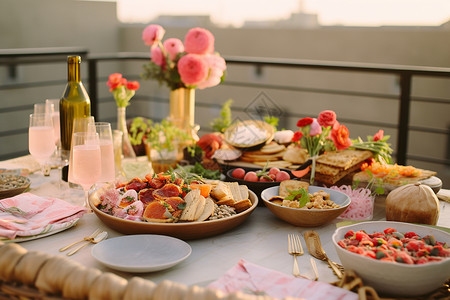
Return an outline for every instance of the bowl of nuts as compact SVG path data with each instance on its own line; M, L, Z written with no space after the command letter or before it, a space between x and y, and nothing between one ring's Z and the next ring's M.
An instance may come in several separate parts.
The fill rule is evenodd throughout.
M261 194L261 198L266 206L276 216L284 221L296 226L303 227L317 227L332 221L345 211L351 202L350 197L341 192L327 188L316 186L310 186L307 182L295 180L288 180L280 183L280 186L276 186L265 189Z

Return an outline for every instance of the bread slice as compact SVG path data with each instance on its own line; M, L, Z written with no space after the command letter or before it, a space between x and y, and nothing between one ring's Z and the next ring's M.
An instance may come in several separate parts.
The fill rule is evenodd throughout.
M365 150L358 150L346 149L344 150L329 152L325 154L320 156L317 160L316 170L317 172L319 167L320 169L320 165L324 165L333 167L342 170L346 170L363 161L372 157L373 155L371 151ZM321 172L323 174L327 173Z
M212 198L211 197L207 197L205 200L205 205L202 213L196 221L197 222L205 221L206 220L213 214L214 210L214 202Z
M194 221L199 219L199 218L202 214L204 210L206 203L206 199L201 194L198 198L197 196L197 206L193 219Z
M241 196L241 199L248 199L249 197L249 190L247 186L245 185L239 185L240 192Z
M252 202L248 199L245 199L234 203L234 207L236 212L238 213L244 211L252 206Z
M225 182L226 186L227 184L230 189L232 194L232 196L234 201L237 202L249 198L247 197L242 197L240 189L238 182Z
M194 221L197 213L197 209L200 202L200 190L198 189L192 189L184 198L185 203L186 201L186 205L180 217L180 220L185 221Z
M211 196L215 198L219 203L219 201L226 202L234 202L233 196L231 190L229 186L223 182L219 182L218 184L211 189Z
M310 184L304 181L294 180L285 180L280 183L279 192L279 196L283 197L284 198L288 196L289 195L289 191L288 190L292 191L296 190L300 190L302 188L308 190L309 185Z

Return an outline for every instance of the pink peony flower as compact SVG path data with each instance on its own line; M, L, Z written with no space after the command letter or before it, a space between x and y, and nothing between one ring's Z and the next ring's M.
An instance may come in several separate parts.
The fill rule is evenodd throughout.
M174 61L178 53L180 53L184 51L184 46L181 40L180 40L176 38L168 38L163 44L164 49L166 50L169 56L170 60Z
M225 60L221 57L217 55L214 55L210 54L212 55L207 55L205 58L207 61L209 65L209 74L205 81L202 82L198 84L198 88L203 89L208 87L212 87L218 85L221 81L223 74L226 69L226 65Z
M320 113L318 117L318 123L322 126L326 127L331 126L333 126L336 121L336 113L333 111L329 110L325 110Z
M180 58L177 65L178 69L181 79L186 85L193 86L197 85L206 79L208 75L208 68L209 66L207 61L204 56L199 55L195 54L187 54Z
M373 137L373 141L378 141L383 139L384 135L384 130L380 129Z
M310 135L313 136L320 135L322 132L322 128L318 122L316 118L314 118L312 124L311 122L310 131Z
M210 54L214 52L214 37L211 32L203 28L197 27L189 30L185 37L184 44L186 52L192 54Z
M161 49L158 47L152 47L151 50L151 61L162 68L164 68L166 64L166 61Z
M143 31L142 34L142 38L144 41L146 45L148 45L152 46L161 41L165 33L165 31L162 26L154 24L150 24L152 25L148 25Z

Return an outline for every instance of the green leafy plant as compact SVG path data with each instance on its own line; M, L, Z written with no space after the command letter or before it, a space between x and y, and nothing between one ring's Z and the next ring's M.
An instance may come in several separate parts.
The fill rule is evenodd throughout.
M133 145L137 145L144 141L150 144L150 148L160 152L164 150L171 151L175 150L175 142L184 142L190 140L191 138L186 132L177 127L167 119L163 119L160 123L155 123L151 120L146 121L142 118L138 117L133 120L130 129L130 140Z
M214 130L218 132L222 132L222 133L231 125L232 121L232 117L231 106L234 100L230 99L223 104L223 105L220 112L220 117L214 119L211 125Z
M278 126L279 120L279 118L274 116L265 116L264 119L265 122L273 126L275 129L276 130Z

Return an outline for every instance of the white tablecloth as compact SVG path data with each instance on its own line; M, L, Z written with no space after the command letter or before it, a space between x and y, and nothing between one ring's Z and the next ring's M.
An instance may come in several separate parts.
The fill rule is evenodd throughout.
M313 229L319 233L325 250L332 260L340 262L330 238L336 227L337 220L324 226L313 228L302 228L293 226L278 219L266 207L258 207L242 225L226 233L213 237L203 239L188 241L192 249L192 254L188 259L169 269L153 273L135 274L114 271L100 264L92 257L90 252L92 245L86 247L71 258L89 267L94 267L101 270L115 273L125 278L130 278L137 275L158 283L165 279L189 285L195 284L205 286L210 282L218 278L235 265L242 259L283 273L290 274L292 270L293 257L287 252L287 233L301 233ZM106 227L93 213L83 216L75 227L51 236L21 243L27 250L37 250L56 255L66 255L57 250L61 247L90 234L97 228L107 230L111 238L123 235ZM68 184L63 181L61 189L58 185L59 175L58 170L51 170L51 177L44 177L39 172L29 175L32 182L31 187L31 192L39 195L60 197L72 203L82 205L83 201L83 191L74 189L69 189ZM324 261L316 260L321 281L334 283L337 279ZM440 201L441 211L438 226L450 227L450 203ZM301 272L313 276L305 241L301 238L306 254L298 258ZM376 199L374 220L384 220L384 198ZM0 162L0 168L14 168L27 167L23 159Z

